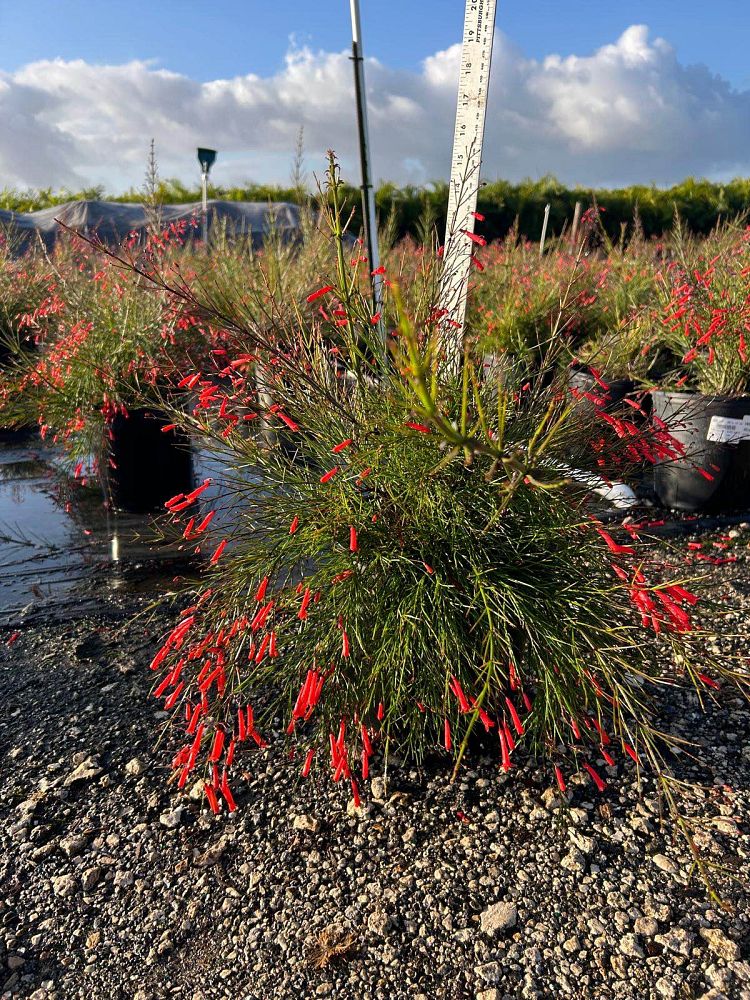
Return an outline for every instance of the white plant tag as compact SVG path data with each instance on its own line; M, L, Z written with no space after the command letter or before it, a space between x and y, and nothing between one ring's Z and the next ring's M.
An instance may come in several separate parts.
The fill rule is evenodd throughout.
M706 439L713 442L722 443L737 443L741 441L750 439L750 420L747 416L742 419L717 416L713 416L710 421Z

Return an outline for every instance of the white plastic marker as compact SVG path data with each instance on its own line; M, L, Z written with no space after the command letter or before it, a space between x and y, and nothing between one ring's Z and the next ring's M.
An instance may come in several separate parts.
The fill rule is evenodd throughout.
M540 257L543 256L545 247L546 237L550 213L550 204L545 205L543 224L541 233L539 253Z
M441 321L447 363L458 369L462 354L463 329L472 253L476 204L479 184L487 98L489 83L496 8L496 0L466 0L466 6L450 182L443 271L440 292L440 309L446 311Z

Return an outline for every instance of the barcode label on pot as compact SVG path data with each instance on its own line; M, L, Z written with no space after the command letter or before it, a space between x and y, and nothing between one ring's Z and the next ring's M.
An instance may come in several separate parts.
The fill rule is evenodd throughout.
M724 443L737 443L744 440L750 440L750 416L746 416L742 419L717 416L713 416L710 421L706 439L713 442Z

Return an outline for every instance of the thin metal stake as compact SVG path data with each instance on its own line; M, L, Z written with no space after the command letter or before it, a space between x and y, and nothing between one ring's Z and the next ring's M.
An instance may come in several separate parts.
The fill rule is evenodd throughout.
M363 220L370 272L376 272L380 266L375 200L370 167L370 147L362 41L359 6L359 0L350 0L352 28L352 57L354 72L362 183L361 187ZM374 307L376 313L382 313L382 274L372 274L372 280ZM381 336L385 342L385 328L381 317L379 324Z

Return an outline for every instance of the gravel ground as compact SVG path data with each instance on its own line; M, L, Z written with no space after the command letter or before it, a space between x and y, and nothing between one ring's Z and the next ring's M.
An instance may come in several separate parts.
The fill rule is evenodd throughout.
M253 998L427 998L499 1000L506 998L750 998L750 908L748 904L750 767L750 715L745 704L725 689L705 717L689 695L670 696L665 720L698 744L698 766L682 755L675 761L680 776L703 783L687 799L686 810L702 820L696 839L715 872L724 907L712 900L694 873L683 841L661 817L653 781L637 782L633 767L605 768L610 790L598 797L587 780L571 780L571 802L561 804L546 768L520 767L505 777L494 758L475 758L451 786L443 763L418 769L392 763L387 784L375 778L369 802L356 814L338 785L298 779L299 765L261 749L248 756L244 778L236 782L237 814L215 818L164 782L169 747L153 750L161 719L147 696L151 680L145 666L166 619L128 621L148 598L101 585L94 600L26 613L0 631L0 755L0 997L5 998ZM750 617L749 531L732 532L739 562L713 567L717 597L728 595L734 608L727 627L746 635Z

